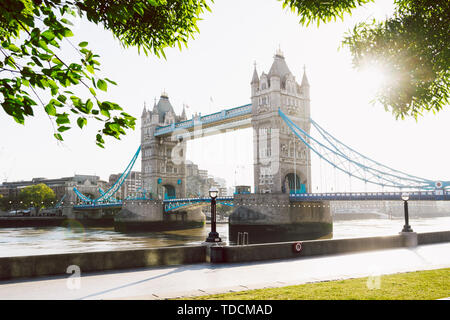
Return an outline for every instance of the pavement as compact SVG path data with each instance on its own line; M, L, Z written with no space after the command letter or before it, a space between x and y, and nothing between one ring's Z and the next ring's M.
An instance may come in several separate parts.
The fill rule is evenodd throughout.
M80 276L68 275L6 281L0 281L0 300L17 299L32 300L36 299L53 300L67 299L84 300L113 299L163 299L194 296L245 290L286 286L314 282L344 279L370 276L373 281L368 281L368 285L383 285L381 275L387 274L444 268L450 268L450 243L441 243L408 248L404 248L314 257L304 257L295 259L233 264L209 264L205 263L188 265L90 273L81 272Z

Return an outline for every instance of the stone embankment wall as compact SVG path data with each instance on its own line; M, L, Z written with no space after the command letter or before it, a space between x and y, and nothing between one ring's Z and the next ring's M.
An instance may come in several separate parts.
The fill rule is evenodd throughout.
M132 250L47 255L15 257L0 257L0 279L26 278L62 274L66 274L67 268L72 265L78 266L82 272L104 271L111 270L188 264L209 262L214 263L230 263L279 259L304 258L303 257L337 254L362 251L406 247L410 247L412 243L420 245L444 242L450 242L450 231L439 232L402 234L392 236L328 240L301 241L301 251L295 250L300 242L288 242L235 246L207 246L203 245L197 246L173 247ZM410 241L414 237L418 241Z
M192 228L203 227L206 219L205 215L201 212L201 208L188 209L184 211L180 211L169 213L164 213L164 206L162 201L154 200L143 200L141 201L128 201L123 204L122 209L115 216L114 220L115 230L121 232L134 232L157 231L175 230Z

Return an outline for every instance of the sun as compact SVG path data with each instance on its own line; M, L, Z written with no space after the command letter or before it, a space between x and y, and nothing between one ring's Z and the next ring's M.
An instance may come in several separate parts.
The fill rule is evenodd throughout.
M357 73L358 81L361 86L365 88L364 92L365 91L372 94L376 94L378 92L389 83L389 72L386 67L381 66L371 65L367 65L360 69Z

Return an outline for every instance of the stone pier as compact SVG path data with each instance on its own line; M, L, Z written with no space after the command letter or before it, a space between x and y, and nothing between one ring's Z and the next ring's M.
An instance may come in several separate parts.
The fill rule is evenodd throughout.
M235 209L229 219L229 240L232 244L237 242L237 237L239 232L247 232L249 237L249 243L262 243L331 238L333 229L332 218L329 201L291 202L288 194L236 194L234 200Z
M137 201L130 201L124 202L122 209L116 215L114 219L114 226L116 231L123 232L142 232L161 231L187 229L202 227L204 226L206 218L200 208L189 209L182 211L167 213L164 212L164 206L162 201L158 200L139 200Z

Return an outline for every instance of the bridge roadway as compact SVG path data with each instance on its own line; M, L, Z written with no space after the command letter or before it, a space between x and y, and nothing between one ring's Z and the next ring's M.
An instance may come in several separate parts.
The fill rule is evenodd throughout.
M67 276L55 276L20 280L0 281L0 300L19 299L31 300L38 299L67 300L71 299L84 300L117 299L160 299L211 294L271 287L277 287L314 282L381 275L379 286L383 287L383 275L397 273L450 267L450 242L435 244L423 245L412 248L403 248L315 257L306 257L299 259L227 264L209 264L205 263L179 266L161 267L89 273L81 273L79 289L69 289L68 283L71 279Z
M393 201L397 200L402 201L401 197L404 192L349 192L347 193L313 193L291 194L289 199L293 202L312 201L364 201L373 200L386 201L388 200ZM196 198L191 198L169 199L163 200L164 206L166 212L171 212L190 207L210 203L211 199L207 197L198 197ZM450 201L450 191L444 190L436 190L434 191L416 191L408 192L410 201ZM75 205L74 208L81 210L87 210L99 208L120 208L122 205L122 201L109 203L87 204ZM224 197L218 197L216 201L229 206L233 206L233 196L228 196ZM139 199L142 201L155 201L153 200ZM126 200L129 201L138 201L136 200Z

